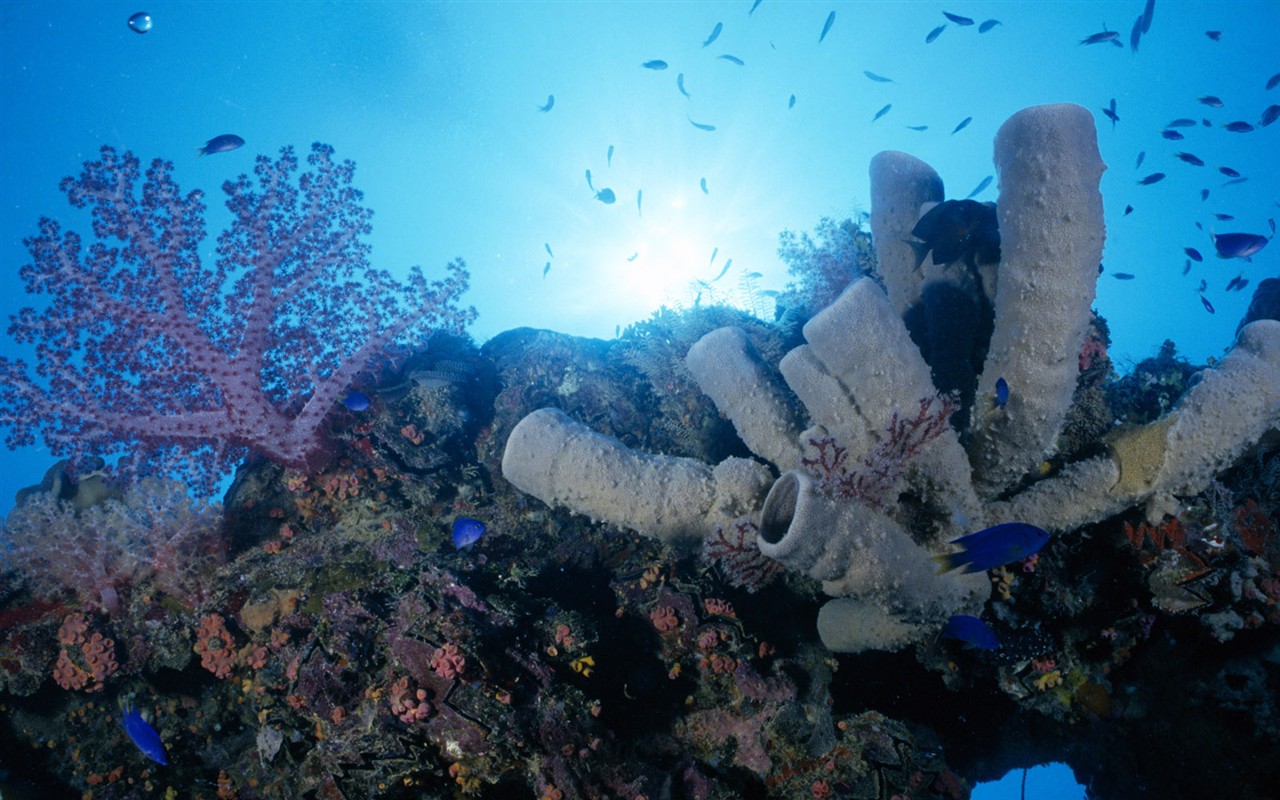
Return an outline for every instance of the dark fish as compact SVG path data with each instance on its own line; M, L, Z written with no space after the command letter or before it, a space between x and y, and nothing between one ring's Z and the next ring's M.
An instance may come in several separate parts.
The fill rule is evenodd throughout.
M596 199L605 204L611 204L615 202L616 198L614 192L609 188L604 188L597 192L595 196Z
M544 247L546 251L550 257L554 258L554 255L551 248L550 249L549 243L544 243Z
M553 108L555 101L554 95L549 95L546 104L541 106L538 106L538 110L542 112L549 112Z
M690 123L696 128L703 131L715 131L716 129L714 125L696 122L689 118Z
M1266 127L1273 123L1280 118L1280 105L1269 105L1263 112L1260 119L1260 127Z
M700 186L701 190L704 194L708 194L707 179L704 177L700 179Z
M942 12L944 16L949 20L961 26L969 26L973 25L975 21L970 18L944 11Z
M1139 45L1142 33L1142 23L1143 19L1140 15L1135 20L1130 36L1130 47L1132 52L1136 53L1139 49Z
M874 116L872 122L876 121L890 111L892 104L887 104L879 110Z
M1116 100L1112 97L1109 107L1101 109L1105 115L1113 122L1113 131L1115 126L1119 119L1116 109Z
M1210 30L1205 32L1206 36L1210 39L1216 42L1221 40L1222 35L1221 31L1214 30Z
M588 184L590 190L594 192L594 187L592 182L592 178L590 169L587 169L585 172L586 181Z
M830 30L834 22L837 13L833 10L828 15L823 25L818 41L819 45L823 41Z
M1223 186L1236 185L1247 181L1249 179L1246 177L1238 177L1224 182Z
M1253 125L1244 121L1234 121L1223 126L1227 131L1239 133L1251 132L1255 129Z
M1222 100L1215 96L1203 96L1197 99L1201 103L1214 108L1221 108L1224 104Z
M121 723L125 732L143 754L153 761L161 765L167 765L167 759L165 747L158 733L152 725L144 719L138 710L133 705L121 704Z
M222 134L211 139L203 146L197 148L198 154L202 156L211 154L227 152L237 149L245 144L245 140L238 136L233 134Z
M1238 275L1230 280L1226 287L1226 291L1234 291L1244 289L1248 284L1250 282L1241 275Z
M637 208L638 216L642 216L642 190L637 190Z
M1203 262L1203 257L1197 249L1190 247L1184 247L1184 251L1188 257L1197 262Z
M353 390L343 397L343 404L350 410L354 412L363 412L369 408L371 402L369 396L362 392Z
M609 145L607 149L606 155L607 163L607 167L611 167L611 160L615 149L613 145Z
M938 38L939 35L945 30L947 26L946 24L942 24L933 29L929 32L924 40L926 44L931 43Z
M1154 10L1155 0L1147 0L1142 17L1142 34L1148 33L1152 22Z
M1080 41L1080 45L1090 45L1118 40L1119 33L1115 31L1105 31L1093 34Z
M989 19L980 24L978 28L979 33L985 33L991 30L998 25L1002 24L999 20L993 19Z
M994 176L989 175L983 178L978 185L967 195L965 199L971 199L979 194L990 185L993 180Z
M1184 264L1184 268L1182 272L1184 276L1188 274L1191 268L1191 260L1187 259Z
M934 560L941 566L940 573L960 568L966 573L982 572L1021 560L1038 552L1050 538L1048 532L1030 524L1019 522L1010 522L1001 524L952 540L950 544L958 544L962 548L959 552L934 556Z
M1150 185L1158 182L1166 178L1164 173L1156 172L1158 173L1153 173L1145 177L1138 182L1141 185Z
M1207 289L1207 280L1201 278L1199 285L1197 289L1197 293L1203 294Z
M1260 235L1248 233L1234 233L1216 234L1210 233L1218 257L1223 259L1232 258L1240 258L1248 260L1267 245L1270 239Z
M944 264L960 260L972 267L979 263L997 263L1000 257L1000 239L995 203L979 203L971 199L943 201L921 217L910 233L920 242L909 242L917 257L917 269L931 253L934 264Z
M1009 388L1007 382L1004 377L999 377L996 382L995 387L993 401L996 408L1005 408L1009 398Z
M718 57L718 58L739 66L744 66L745 62L741 59L733 55L725 54Z
M545 279L551 268L551 263L549 260L545 265L543 270L542 277Z
M753 14L756 9L760 4L763 0L754 0L754 1L748 13L749 15Z
M1172 121L1165 126L1166 128L1187 127L1191 127L1197 124L1195 120L1187 118L1180 118Z
M717 22L707 39L703 42L702 47L707 47L717 39L722 31L723 26L721 22Z
M1174 154L1176 158L1181 160L1186 163L1196 166L1204 166L1204 161L1192 154L1183 152L1179 152Z
M999 649L1001 645L996 635L987 624L977 617L966 615L953 615L946 622L940 634L944 638L954 639L963 643L966 649L977 649L990 650Z
M1211 303L1204 295L1200 295L1201 302L1206 310L1211 314L1215 314L1215 309Z
M1161 132L1162 137L1168 140L1182 140L1186 137L1176 130L1166 129Z
M1280 73L1277 73L1269 78L1265 85L1265 90L1270 90L1274 88L1278 85L1280 85Z
M1133 212L1134 209L1132 205L1126 205L1123 215L1126 216Z
M1230 221L1236 218L1232 215L1223 213L1219 213L1215 212L1214 214L1215 218L1221 221Z
M1210 193L1208 189L1201 189L1201 198L1203 203L1207 199Z
M1098 266L1098 271L1097 273L1099 276L1103 274L1104 270L1104 266L1102 262L1100 262Z
M973 118L971 116L965 118L955 127L951 133L953 135L966 127L971 123Z
M679 92L687 98L691 99L691 94L686 89L684 85L684 73L679 73L677 77L677 85Z
M1112 274L1114 278L1120 280L1132 280L1136 277L1133 274L1124 272L1116 272Z
M924 131L928 129L928 125L919 125L917 126L905 126L910 130L919 132Z
M788 109L794 108L796 101L796 97L793 93L789 98L788 105Z
M890 82L894 82L893 79L868 71L864 71L864 75L869 79L876 82L881 82L885 83Z
M665 60L654 59L642 63L641 66L646 69L655 70L664 70L668 68L668 64Z
M1135 165L1135 169L1140 168L1145 158L1145 151L1140 151L1137 158Z
M472 545L482 537L486 530L486 526L480 521L466 517L460 517L452 524L452 541L456 550L461 550Z

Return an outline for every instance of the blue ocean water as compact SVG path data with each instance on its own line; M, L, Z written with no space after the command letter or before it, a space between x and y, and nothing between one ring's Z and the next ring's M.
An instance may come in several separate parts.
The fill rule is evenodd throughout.
M869 210L868 161L879 150L902 149L933 164L953 197L963 197L990 175L993 133L1013 112L1033 104L1074 101L1094 111L1103 158L1107 237L1096 307L1111 325L1112 357L1121 368L1151 354L1168 338L1193 362L1215 357L1229 347L1253 285L1279 273L1275 246L1248 261L1214 259L1209 231L1268 234L1268 220L1280 216L1280 125L1236 134L1223 126L1239 120L1254 124L1280 93L1263 87L1280 68L1280 4L1269 2L1160 2L1136 53L1127 38L1143 2L830 2L533 3L193 2L148 4L149 28L130 23L136 4L8 1L0 14L0 319L33 302L22 291L17 270L30 259L23 242L46 214L86 231L86 218L68 206L57 185L105 145L173 161L180 186L203 189L210 200L207 258L228 215L216 203L221 183L251 169L254 156L324 140L358 164L356 183L375 212L373 263L400 276L413 263L437 273L455 255L469 260L478 341L521 325L605 338L663 305L689 305L729 258L735 266L725 289L701 299L744 304L743 280L761 292L786 286L786 269L775 253L781 230L810 231L823 216L841 218ZM39 446L5 451L0 477L0 515L17 488L35 482L53 460ZM195 148L224 133L244 138L239 149L198 158ZM943 10L1001 23L984 32L946 20ZM1160 135L1178 117L1195 120L1175 142ZM1119 45L1080 42L1104 30L1119 31ZM5 336L0 354L31 356ZM1186 271L1188 246L1207 255ZM1251 282L1244 292L1225 288L1237 276ZM1168 177L1148 186L1139 179L1158 171ZM595 193L605 187L618 199L605 205ZM995 180L976 199L997 199ZM1203 166L1176 157L1190 152Z

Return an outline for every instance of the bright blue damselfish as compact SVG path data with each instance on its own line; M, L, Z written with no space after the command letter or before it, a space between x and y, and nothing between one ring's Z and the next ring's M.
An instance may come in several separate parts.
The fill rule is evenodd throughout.
M362 412L368 409L371 403L369 396L366 394L357 390L353 390L346 395L343 400L344 405L350 410L354 412Z
M960 545L962 549L955 553L935 556L934 560L941 566L940 573L963 567L965 573L982 572L1020 560L1038 552L1049 539L1049 533L1028 523L1011 522L1001 524L955 539L950 543Z
M1001 377L996 381L994 400L996 408L1004 408L1008 402L1009 394L1009 388L1005 379Z
M144 755L160 765L167 765L166 749L157 731L145 720L133 705L123 705L121 709L122 713L121 723L126 733Z
M998 649L1001 645L995 634L986 623L976 617L968 615L953 615L948 620L941 632L941 636L963 642L966 648L972 648L988 650Z
M481 522L472 518L460 517L452 525L452 540L456 549L460 550L468 547L480 539L486 530L486 526Z

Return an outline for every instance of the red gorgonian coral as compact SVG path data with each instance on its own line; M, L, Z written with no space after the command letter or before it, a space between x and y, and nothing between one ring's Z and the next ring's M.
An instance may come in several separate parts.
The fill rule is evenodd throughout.
M89 243L51 218L40 219L38 233L24 240L34 260L19 271L29 293L50 296L41 308L26 307L12 317L9 334L34 350L34 370L23 360L0 356L0 417L10 448L34 444L38 433L54 454L80 456L126 450L143 463L164 463L200 492L211 493L219 478L251 451L292 467L313 467L326 451L321 424L357 377L378 367L393 345L420 346L434 329L462 330L476 312L454 305L469 283L464 263L453 261L444 280L429 282L416 266L403 284L367 262L371 211L360 205L362 194L352 187L354 163L334 161L332 147L316 143L306 161L314 170L296 176L300 161L289 147L275 160L259 155L254 172L223 184L233 222L220 236L213 264L201 261L205 208L202 191L182 194L173 179L173 164L157 158L143 174L137 157L105 147L77 178L65 178L60 187L74 207L91 209L93 240Z

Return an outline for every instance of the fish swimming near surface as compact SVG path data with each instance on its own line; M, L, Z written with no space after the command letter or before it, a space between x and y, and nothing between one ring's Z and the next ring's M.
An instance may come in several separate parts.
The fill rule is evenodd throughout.
M611 159L615 149L613 145L609 145L607 149L606 155L607 167L611 167Z
M875 113L872 122L875 122L891 110L893 104L887 104Z
M717 57L720 59L739 66L744 66L745 62L741 59L731 54L724 54Z
M1000 240L995 203L981 203L970 199L943 201L923 215L910 232L920 242L909 242L917 257L917 270L931 253L934 264L944 264L961 260L972 268L978 263L997 263L1000 258Z
M1254 125L1244 121L1233 121L1222 126L1229 132L1244 133L1255 131Z
M207 141L205 145L196 148L199 156L228 152L237 149L245 144L245 140L239 136L232 134L222 134Z
M677 87L681 94L687 98L691 99L691 94L686 89L684 85L684 73L679 73L677 76Z
M1263 112L1260 118L1260 127L1266 127L1270 125L1280 118L1280 105L1272 105L1267 107Z
M1009 397L1009 387L1005 377L999 377L996 382L994 390L993 403L996 408L1006 408Z
M1183 152L1179 152L1174 154L1176 158L1194 166L1204 166L1205 162L1198 157L1192 154Z
M1203 257L1199 251L1192 247L1184 247L1184 251L1188 257L1197 262L1203 262Z
M541 106L538 106L538 110L545 113L550 111L554 107L555 101L554 95L549 95L545 104Z
M926 44L931 43L936 40L945 29L948 26L944 23L931 30L927 35L924 40Z
M943 10L943 15L949 20L960 26L970 26L976 22L971 18L944 11Z
M724 26L721 22L717 22L707 39L702 43L702 47L707 47L713 43L720 35Z
M712 282L718 281L726 275L732 263L732 259L729 259L725 264L721 271L712 280Z
M1132 280L1136 277L1134 274L1123 272L1113 272L1113 277L1118 280L1126 280L1124 281Z
M638 257L638 251L634 253L626 259L628 263L634 262Z
M1187 118L1179 118L1172 121L1165 126L1166 128L1189 127L1195 126L1197 124L1195 120Z
M1249 179L1246 177L1238 177L1224 182L1222 186L1236 185L1247 181ZM1206 192L1208 190L1203 190Z
M970 615L953 615L947 621L941 631L940 636L963 642L966 648L992 650L1000 648L1000 643L996 635L987 624L980 619Z
M668 69L668 64L665 60L655 59L641 63L642 68L658 71Z
M637 190L637 196L636 200L638 216L642 216L642 190Z
M864 70L863 74L872 81L886 83L895 81L892 79L873 72Z
M458 517L452 525L452 541L456 550L461 550L469 547L481 539L486 530L484 523L468 517Z
M834 22L837 13L833 10L828 14L821 31L818 41L820 45L830 30Z
M1021 560L1038 552L1050 538L1048 532L1038 527L1023 522L1010 522L994 526L950 541L962 548L959 552L933 556L940 567L939 574L961 568L966 573L983 572Z
M545 279L550 270L552 265L550 260L545 264L542 276Z
M1141 17L1142 23L1141 29L1143 34L1148 33L1153 19L1155 0L1146 0L1143 13Z
M1231 221L1235 219L1233 215L1224 213L1214 212L1213 216L1220 221Z
M1145 151L1140 151L1137 157L1135 165L1135 169L1140 168L1144 160L1146 155Z
M1138 52L1142 31L1142 23L1143 19L1141 15L1136 18L1131 32L1129 41L1131 50L1134 53Z
M928 129L928 125L918 125L914 126L904 126L910 130L920 132Z
M690 123L696 128L703 131L716 131L716 126L708 124L696 122L689 118Z
M999 20L993 19L988 19L980 24L978 27L978 33L984 33L988 32L997 26L1002 24Z
M371 401L367 393L356 390L347 393L343 399L343 404L350 410L354 412L362 412L366 410L370 407Z
M953 135L966 127L971 123L973 118L971 116L965 118L955 127L951 133Z
M1233 233L1215 234L1211 232L1210 236L1215 248L1217 256L1222 259L1235 258L1241 258L1247 260L1260 251L1269 243L1270 237L1248 233Z
M1202 189L1200 194L1202 202L1206 200L1211 192L1207 189Z
M605 204L612 204L616 201L616 197L611 188L604 188L594 194L596 199Z
M965 199L971 199L978 195L990 185L993 180L994 176L989 175L984 178L966 197Z
M1224 104L1223 100L1216 96L1209 95L1198 98L1198 102L1214 108L1222 108Z
M1108 31L1104 31L1090 35L1080 41L1080 45L1090 45L1094 44L1114 41L1118 40L1119 35L1119 31Z
M718 255L718 247L714 247L709 262L709 266L713 264L715 260Z
M1141 185L1152 185L1162 180L1167 176L1163 173L1157 172L1144 177L1137 182Z
M1176 130L1170 129L1166 129L1161 132L1162 137L1168 140L1174 141L1186 139L1184 135Z
M550 257L554 258L554 255L550 247L549 243L544 243L544 247L546 251Z
M1222 31L1214 30L1206 30L1205 35L1214 42L1221 41Z
M1241 275L1238 275L1230 280L1226 287L1226 291L1232 291L1244 289L1248 284L1250 282Z
M143 754L148 758L161 765L167 765L167 755L162 739L155 729L132 704L121 703L121 724L125 732Z
M791 94L789 98L788 105L788 110L793 109L796 103L796 95Z
M1130 214L1134 211L1134 207L1131 205L1126 205L1125 210L1124 208L1123 216L1126 216Z
M590 169L587 169L585 172L586 181L590 190L594 192L594 187L592 182L592 178Z
M1108 117L1112 122L1114 131L1115 124L1120 120L1116 108L1116 102L1115 98L1111 98L1109 107L1102 108L1104 115Z
M1216 313L1214 307L1210 301L1203 295L1200 295L1200 299L1204 307L1208 313L1212 314Z
M1265 85L1265 90L1269 90L1273 89L1280 84L1280 73L1277 73L1269 78Z

